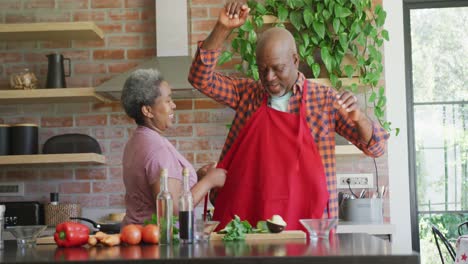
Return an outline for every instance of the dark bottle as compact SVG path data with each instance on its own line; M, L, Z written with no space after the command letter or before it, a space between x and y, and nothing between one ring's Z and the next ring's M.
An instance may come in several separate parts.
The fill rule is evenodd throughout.
M192 194L190 190L189 181L189 171L186 167L183 170L183 191L180 197L179 204L179 218L180 238L182 243L192 243L194 234L194 223L193 202L193 198Z

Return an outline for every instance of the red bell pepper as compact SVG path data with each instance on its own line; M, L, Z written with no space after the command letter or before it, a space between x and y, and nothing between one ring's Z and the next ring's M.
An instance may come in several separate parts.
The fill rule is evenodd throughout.
M89 236L89 228L85 225L80 223L70 222L64 222L56 225L56 231L54 235L54 239L56 243L59 247L75 247L84 245L87 243Z

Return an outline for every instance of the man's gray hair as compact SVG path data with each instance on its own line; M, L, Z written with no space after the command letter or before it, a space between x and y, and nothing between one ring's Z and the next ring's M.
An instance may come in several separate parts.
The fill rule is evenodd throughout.
M160 88L160 83L164 80L159 71L155 69L140 69L133 72L126 80L122 92L121 99L121 103L127 115L135 120L138 125L144 125L144 117L141 108L146 105L150 106L154 104L154 100L161 95Z

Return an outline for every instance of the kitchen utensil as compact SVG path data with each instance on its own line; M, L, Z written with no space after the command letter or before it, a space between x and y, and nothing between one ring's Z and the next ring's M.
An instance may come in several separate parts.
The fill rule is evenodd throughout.
M306 233L300 230L286 230L288 231L283 231L280 233L262 233L246 234L245 240L247 241L256 240L276 240L297 239L306 239ZM225 234L220 234L212 232L210 236L210 241L222 240Z
M90 136L83 134L63 134L49 138L44 144L42 152L44 154L52 154L75 153L94 153L101 154L102 152L99 144L96 139Z
M65 58L60 54L54 53L52 54L46 55L48 59L48 70L47 75L46 88L66 88L66 84L65 77L70 77L71 64L71 60L69 58ZM68 65L69 73L65 75L64 61L68 61Z
M36 240L40 233L46 229L48 227L45 225L32 225L30 226L13 226L7 227L7 230L15 237L17 241L17 245L20 247L32 247L36 245Z
M331 219L322 218L324 219L301 219L299 220L300 222L308 232L311 240L316 240L320 238L324 239L328 239L329 238L329 234L331 229L335 228L338 222L338 219L334 218L329 218Z
M340 219L347 221L359 223L383 223L383 202L381 198L363 198L361 199L348 199L344 200L340 209Z
M67 221L71 217L81 217L81 208L80 204L62 203L57 204L48 204L44 205L45 217L45 224L49 226L55 226L60 223Z
M15 124L10 126L10 155L27 155L38 154L38 124Z
M120 233L121 224L120 222L116 223L98 223L90 219L81 217L70 217L71 220L81 220L92 224L94 228L95 228L99 231L101 231L108 234L115 234Z
M195 222L195 227L194 225L195 232L194 236L195 240L200 241L207 241L210 239L210 235L216 228L219 224L221 222L217 221L205 221L202 219L197 219Z

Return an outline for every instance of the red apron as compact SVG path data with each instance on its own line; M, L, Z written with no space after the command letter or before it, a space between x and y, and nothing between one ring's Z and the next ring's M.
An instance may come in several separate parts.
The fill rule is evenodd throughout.
M328 193L324 170L319 152L307 125L305 115L306 110L305 101L307 90L307 84L305 80L300 108L300 115L278 111L267 106L267 95L265 94L262 104L240 132L230 149L218 166L227 170L227 177L224 187L220 189L217 197L213 219L219 221L218 230L223 228L236 215L254 225L259 221L269 219L275 214L281 215L287 223L287 230L303 229L298 219L321 218L328 202Z

